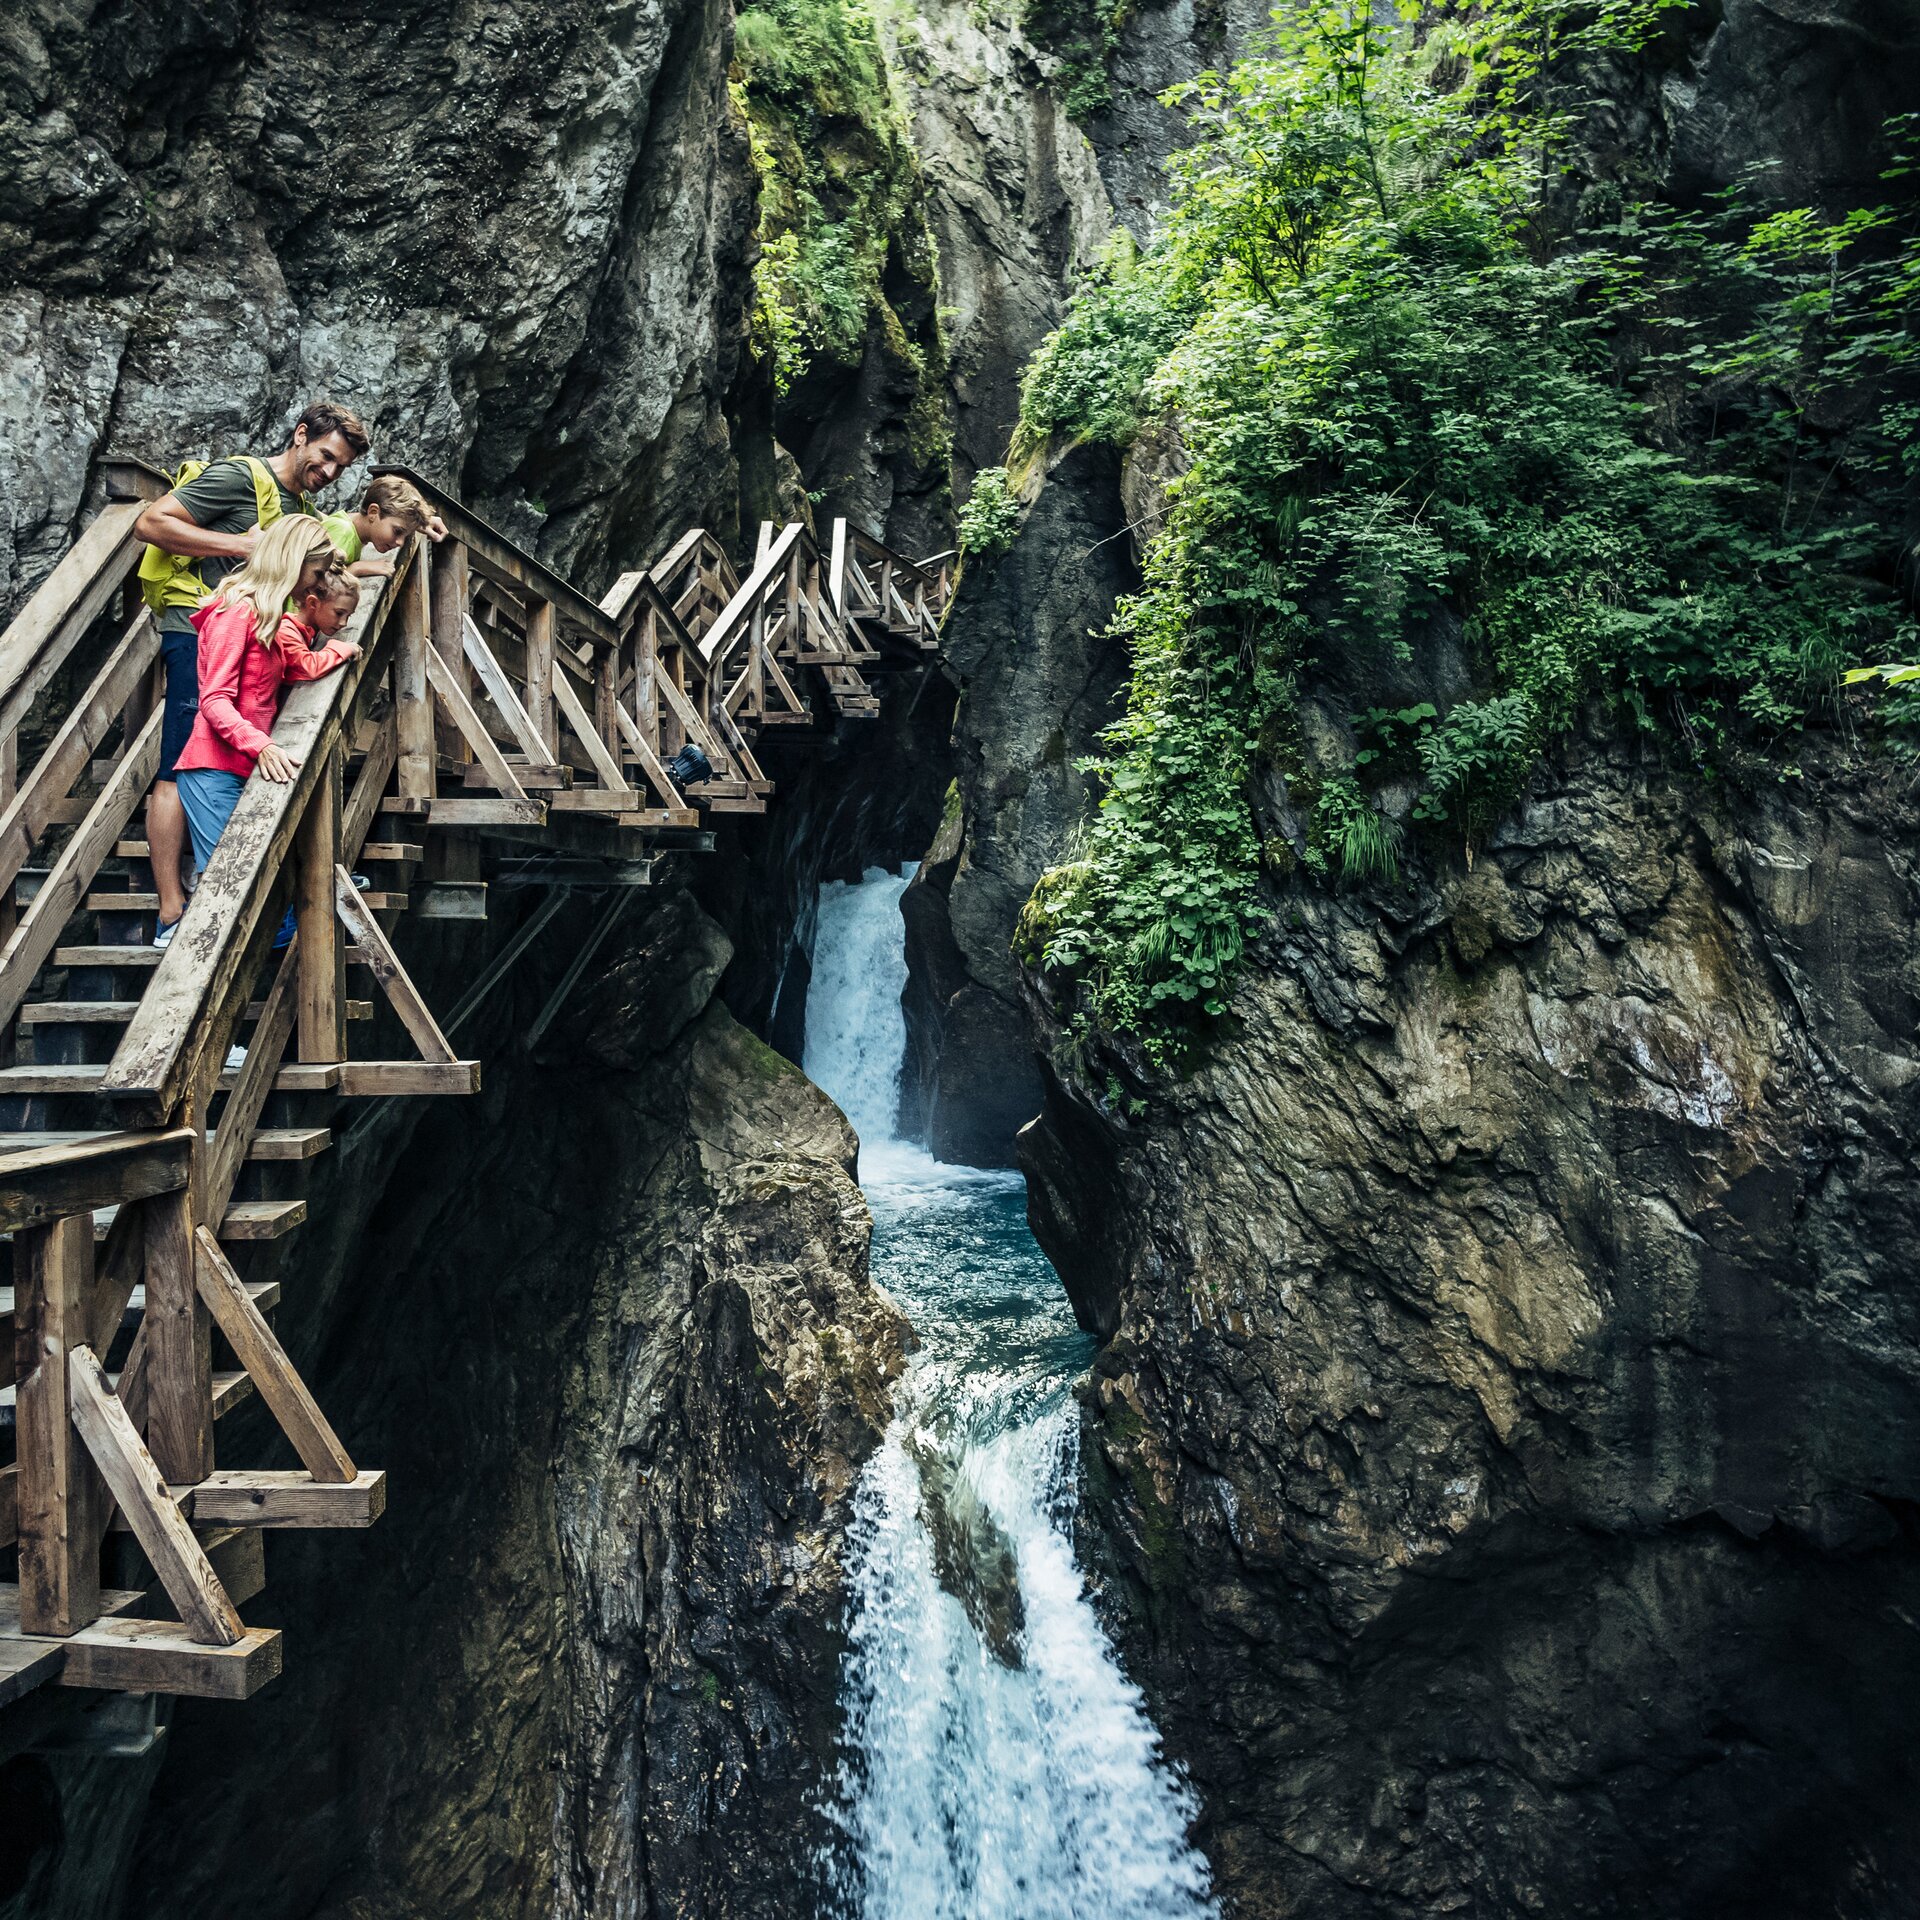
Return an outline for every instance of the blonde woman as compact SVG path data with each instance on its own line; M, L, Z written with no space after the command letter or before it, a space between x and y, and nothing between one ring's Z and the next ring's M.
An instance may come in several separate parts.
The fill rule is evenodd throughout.
M280 520L261 535L251 555L192 616L198 635L199 710L175 776L191 837L196 872L203 872L253 770L276 782L290 781L299 763L270 739L285 684L319 679L359 652L353 642L334 640L314 650L315 635L336 633L347 621L358 598L357 586L342 570L341 557L318 520L300 514ZM164 948L178 922L158 928L154 944ZM277 945L292 937L290 913Z

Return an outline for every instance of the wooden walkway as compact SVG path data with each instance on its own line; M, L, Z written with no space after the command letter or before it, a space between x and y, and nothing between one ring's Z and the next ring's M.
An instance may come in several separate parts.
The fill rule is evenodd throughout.
M663 853L710 848L713 815L764 812L775 793L753 750L766 727L809 728L878 712L872 676L930 654L949 587L944 564L910 562L837 521L824 554L800 525L764 526L744 578L711 535L697 528L595 603L414 473L449 528L443 544L413 541L354 617L360 656L326 679L290 689L274 737L301 762L290 784L251 781L168 949L151 947L156 902L139 821L159 756L159 633L137 595L135 521L166 480L133 461L107 461L106 504L0 640L0 1062L0 1229L13 1243L13 1284L0 1297L0 1563L1 1708L40 1683L242 1699L280 1671L278 1631L246 1627L239 1610L264 1584L263 1528L370 1526L385 1507L385 1474L350 1457L271 1330L279 1284L249 1276L250 1248L300 1228L305 1183L345 1099L475 1093L482 1063L459 1055L405 967L407 917L484 917L479 837L492 834L618 865L625 885ZM257 1393L302 1462L290 1472L215 1465L219 1419ZM379 994L412 1044L406 1058L364 1059L350 1044ZM677 787L669 763L688 740L704 750L714 777ZM300 910L292 945L270 949L286 903Z

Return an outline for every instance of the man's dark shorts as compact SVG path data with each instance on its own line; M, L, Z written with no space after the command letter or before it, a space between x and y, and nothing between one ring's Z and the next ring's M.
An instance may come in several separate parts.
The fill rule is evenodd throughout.
M191 629L161 632L161 650L165 668L165 686L160 759L156 780L173 782L178 758L185 749L198 713L197 633Z

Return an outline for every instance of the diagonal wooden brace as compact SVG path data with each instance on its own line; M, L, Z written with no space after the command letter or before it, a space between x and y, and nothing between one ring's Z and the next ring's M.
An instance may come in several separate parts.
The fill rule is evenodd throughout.
M359 951L426 1060L449 1063L458 1058L375 918L344 867L335 867L335 907L339 918L356 940Z

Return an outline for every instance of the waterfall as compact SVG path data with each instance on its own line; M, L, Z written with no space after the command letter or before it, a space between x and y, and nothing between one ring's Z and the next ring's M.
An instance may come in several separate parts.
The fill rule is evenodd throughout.
M862 1178L875 1219L873 1272L908 1312L922 1341L900 1386L894 1421L857 1487L849 1546L849 1647L842 1676L843 1762L831 1806L838 1840L825 1867L828 1920L1212 1920L1206 1862L1186 1841L1196 1807L1184 1781L1165 1763L1139 1693L1120 1670L1091 1605L1071 1546L1078 1423L1070 1389L1093 1355L1027 1226L1019 1176L943 1165L895 1134L906 1035L899 1002L906 971L898 900L908 877L873 869L860 882L822 887L806 1029L805 1070L840 1103L862 1137Z

